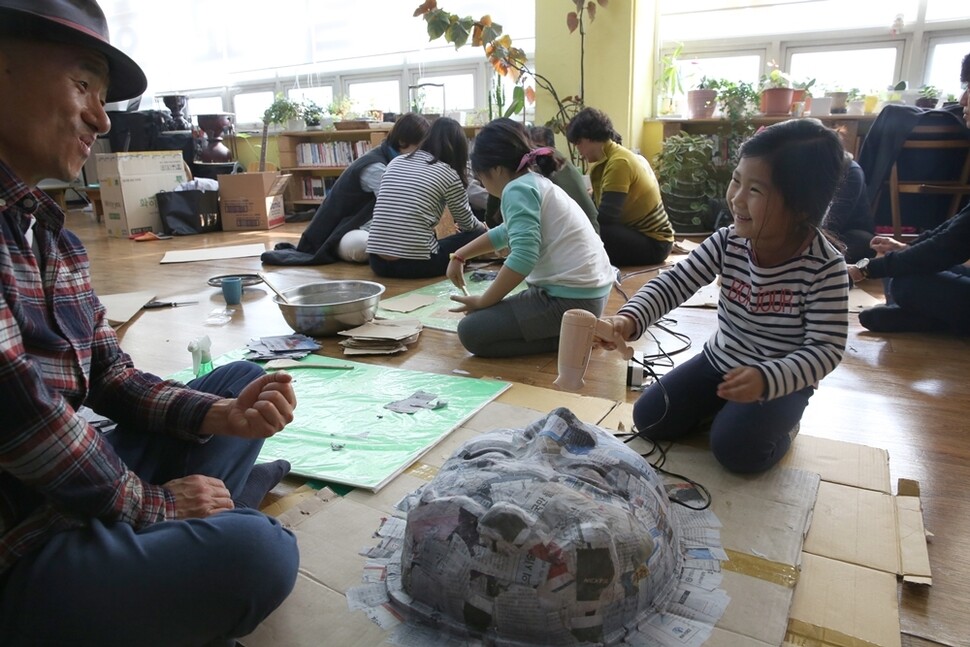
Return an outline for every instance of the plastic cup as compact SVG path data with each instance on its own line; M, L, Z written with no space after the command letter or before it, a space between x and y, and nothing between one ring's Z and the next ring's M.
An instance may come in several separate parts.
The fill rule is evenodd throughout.
M241 303L242 291L242 279L239 277L227 277L222 280L221 287L224 298L227 305L237 305Z

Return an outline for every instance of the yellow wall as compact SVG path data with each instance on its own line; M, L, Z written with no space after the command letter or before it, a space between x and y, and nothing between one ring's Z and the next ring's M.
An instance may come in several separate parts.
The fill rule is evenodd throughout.
M237 156L237 160L246 170L251 163L258 164L259 158L259 150L261 143L261 133L256 134L242 136L238 135L234 137L234 141L231 144L228 137L224 143L234 149ZM278 169L280 164L277 140L276 135L270 135L268 139L266 162L274 164Z
M585 105L598 108L607 113L628 148L642 148L643 120L649 116L652 99L652 74L654 66L654 30L655 0L612 0L606 8L598 6L595 21L586 21L585 92ZM578 94L580 90L580 37L578 31L570 34L566 25L566 14L574 7L572 3L536 0L536 70L549 79L561 97ZM536 122L542 123L554 116L556 108L550 94L537 90Z

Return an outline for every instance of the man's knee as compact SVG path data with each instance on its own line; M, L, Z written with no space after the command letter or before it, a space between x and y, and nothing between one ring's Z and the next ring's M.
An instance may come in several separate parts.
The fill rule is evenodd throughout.
M218 573L225 590L245 604L250 616L243 620L243 631L249 631L272 611L282 603L294 587L299 564L299 554L295 536L275 519L252 510L238 510L226 514L225 520L221 520L226 526L225 532L221 534L222 540L212 547L214 564L213 569L209 574Z

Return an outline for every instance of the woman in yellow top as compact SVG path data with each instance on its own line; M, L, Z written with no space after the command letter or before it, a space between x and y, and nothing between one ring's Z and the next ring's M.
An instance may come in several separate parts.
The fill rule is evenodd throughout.
M587 162L591 163L590 172L594 203L597 207L601 238L612 263L617 266L648 265L662 263L670 253L674 239L674 232L662 203L658 181L648 162L641 156L623 147L609 117L601 111L593 108L585 108L574 117L568 125L566 136Z

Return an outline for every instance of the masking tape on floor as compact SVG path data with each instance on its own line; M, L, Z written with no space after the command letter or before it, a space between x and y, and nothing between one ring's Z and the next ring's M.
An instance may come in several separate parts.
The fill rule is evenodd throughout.
M790 619L785 639L785 645L791 645L795 647L880 647L874 643L847 635L834 630L814 625L795 619Z
M770 582L790 589L794 588L798 581L798 570L794 566L772 561L767 559L728 549L726 551L729 557L729 561L720 563L722 569Z

